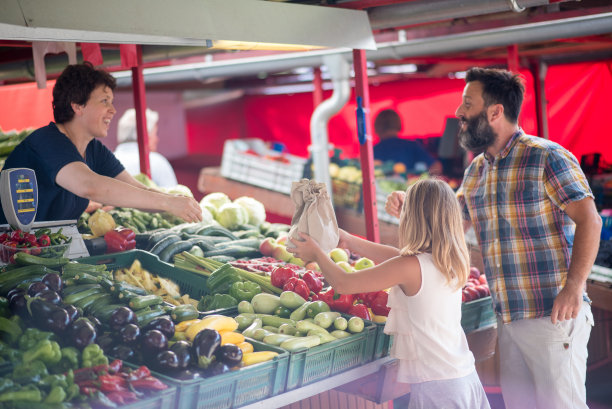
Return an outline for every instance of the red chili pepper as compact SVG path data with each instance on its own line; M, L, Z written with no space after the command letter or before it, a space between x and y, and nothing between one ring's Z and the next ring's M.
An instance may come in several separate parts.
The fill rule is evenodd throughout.
M317 277L313 271L308 270L303 274L302 278L306 283L308 287L313 293L317 294L322 290L323 284L321 280Z
M47 235L42 234L38 239L38 243L40 247L45 247L50 246L51 242L50 237Z
M38 244L33 244L31 247L31 254L36 255L40 255L42 251Z
M139 399L134 392L125 390L127 391L115 391L106 393L106 397L113 402L121 405L136 401Z
M97 378L100 384L100 390L104 392L125 391L127 390L127 380L119 376L115 375L102 375Z
M289 279L293 277L299 278L299 274L290 267L280 266L276 266L271 272L270 276L272 285L279 288L283 288Z
M38 245L37 238L34 234L29 233L25 233L24 242L25 243L30 246L36 246Z
M17 248L19 244L18 242L11 240L10 241L4 242L4 246L13 248Z
M2 233L4 234L0 234L0 243L3 243L9 239L10 237L8 233Z
M168 386L155 377L149 376L144 378L131 381L131 385L137 389L154 390L160 390L167 389Z
M80 393L84 395L91 396L95 394L100 391L95 387L89 386L80 386L79 385Z
M387 307L388 295L385 291L379 291L376 296L371 303L370 307L375 315L388 316L390 309L391 308Z
M122 369L123 365L123 361L119 359L115 359L108 365L109 373L114 374L118 373Z
M342 294L340 295L336 294L332 297L334 298L331 305L332 309L336 311L348 313L354 302L354 296L351 294Z
M368 310L367 306L364 304L355 304L350 307L348 311L348 314L356 316L362 318L362 319L371 320L371 317Z
M129 373L129 375L128 380L133 381L145 378L151 376L150 370L145 366L143 365L133 371Z

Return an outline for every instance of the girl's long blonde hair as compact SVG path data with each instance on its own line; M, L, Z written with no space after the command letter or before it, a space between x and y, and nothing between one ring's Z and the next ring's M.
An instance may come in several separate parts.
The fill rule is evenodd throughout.
M453 191L447 183L438 179L425 179L416 182L407 188L404 202L400 217L399 236L400 254L405 257L422 253L432 253L434 265L446 276L447 282L457 288L461 288L467 281L470 266L469 253L465 241L461 211L458 201Z

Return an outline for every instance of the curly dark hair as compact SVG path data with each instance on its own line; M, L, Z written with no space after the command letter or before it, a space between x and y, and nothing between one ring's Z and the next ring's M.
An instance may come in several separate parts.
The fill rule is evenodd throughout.
M483 85L483 96L485 107L495 104L502 104L504 108L504 115L511 123L517 123L520 112L525 90L523 82L520 76L509 71L498 69L490 69L475 67L467 70L466 83L479 80Z
M75 103L81 105L85 105L94 89L101 85L108 87L113 91L116 87L116 82L115 78L105 71L101 69L96 69L89 61L81 64L68 65L60 75L57 80L53 89L53 100L52 104L54 119L56 123L62 124L73 119L75 113L71 107L71 103Z

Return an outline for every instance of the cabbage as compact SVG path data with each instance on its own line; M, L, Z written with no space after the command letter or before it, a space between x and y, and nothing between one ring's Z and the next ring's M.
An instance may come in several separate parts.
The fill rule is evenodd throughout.
M207 224L218 224L218 223L215 219L213 214L207 209L209 208L203 207L201 205L202 215L202 222L200 223Z
M231 230L235 229L239 226L247 223L249 216L247 211L241 206L237 204L233 203L226 203L219 208L217 213L216 220L224 227Z
M191 192L190 188L184 185L179 184L173 187L163 189L166 193L176 195L180 195L189 197L193 197L193 193Z
M258 227L266 220L266 216L265 209L264 205L260 202L252 197L243 196L236 199L233 203L237 204L243 207L247 212L249 216L247 223Z
M219 192L214 192L216 193L211 193L207 195L201 200L200 205L207 204L212 205L215 209L219 209L223 205L232 202L229 198L225 193Z

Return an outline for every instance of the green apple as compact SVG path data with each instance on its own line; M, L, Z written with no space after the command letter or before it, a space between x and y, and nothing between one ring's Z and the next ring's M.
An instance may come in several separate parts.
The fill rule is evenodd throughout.
M355 262L354 267L355 270L360 270L372 267L375 265L373 261L365 257L361 257Z
M340 248L336 248L332 250L329 253L330 258L336 263L340 262L341 261L348 262L349 256L346 250Z
M353 267L346 261L338 261L340 262L335 263L348 273L351 273L355 271Z

